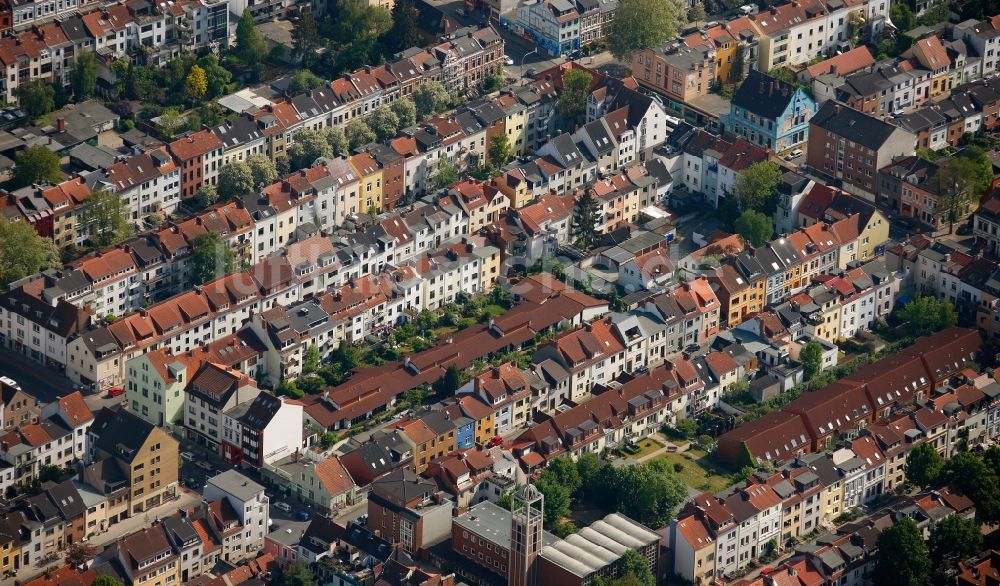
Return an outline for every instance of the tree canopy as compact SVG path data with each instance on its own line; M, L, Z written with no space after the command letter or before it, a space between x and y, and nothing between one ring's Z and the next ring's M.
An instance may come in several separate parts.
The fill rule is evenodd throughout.
M196 64L191 67L185 82L185 88L188 95L195 100L199 100L204 97L208 90L208 81L206 71Z
M76 100L84 100L92 96L96 88L96 84L98 75L98 67L93 51L82 51L77 54L74 61L70 77L73 93Z
M933 566L938 567L946 565L952 566L959 561L963 561L980 553L983 547L983 539L982 534L977 524L954 513L940 521L932 528L928 541L928 548Z
M413 91L412 98L415 105L417 118L419 120L423 120L433 115L446 110L451 102L451 98L447 91L441 83L433 80L429 80L421 84Z
M596 224L598 220L598 203L593 198L589 190L584 190L574 209L571 228L571 235L576 246L584 250L588 250L595 245L597 235Z
M733 190L741 210L753 210L766 212L777 192L777 188L781 180L781 171L777 164L771 161L762 161L750 165L738 173Z
M634 53L660 44L675 37L678 31L686 22L685 4L680 0L622 0L618 4L613 17L608 35L608 45L615 58L629 63Z
M292 169L296 170L311 167L318 158L323 157L327 158L332 156L333 150L328 139L329 133L322 133L305 127L294 134L294 141L287 151Z
M285 567L274 582L275 586L318 586L318 583L313 573L305 563L300 560L293 563Z
M747 209L735 221L734 226L737 232L742 238L747 243L754 247L759 247L767 243L770 239L774 232L774 226L770 217L763 213L752 209Z
M507 163L512 157L512 151L509 139L506 133L501 132L495 135L490 139L490 143L487 152L487 159L490 164L496 167L501 167Z
M907 454L905 466L906 478L915 485L919 487L925 487L931 485L938 479L944 464L944 460L936 450L928 443L922 443L915 447Z
M570 69L563 75L561 92L556 103L556 110L571 123L577 121L585 112L593 77L589 72L579 69Z
M98 247L102 248L115 245L128 238L132 230L129 220L129 211L127 203L116 193L102 190L92 191L84 205L82 211L82 219L88 230L91 243Z
M397 117L399 122L399 129L405 129L416 125L416 106L412 99L405 97L392 102L390 108Z
M269 185L277 180L278 176L277 170L274 162L265 155L260 154L256 155L252 155L247 158L246 163L250 170L255 187L261 185L265 186Z
M356 118L348 122L344 130L345 136L347 139L349 147L352 151L377 140L377 135L364 119Z
M951 302L931 296L918 296L897 311L898 318L905 322L910 334L914 336L923 336L957 325L957 314Z
M59 251L51 239L40 236L31 224L21 221L12 221L0 215L0 251L4 251L0 256L0 289L5 288L12 282L34 274L41 270L59 266Z
M191 269L191 282L195 285L201 285L232 272L234 263L234 256L232 251L217 232L210 231L199 235L192 241L192 254L190 263Z
M50 82L40 79L32 79L24 83L19 84L13 93L18 100L18 105L31 116L36 118L53 111L56 107L54 86Z
M873 573L873 584L892 584L900 586L927 586L930 577L931 563L928 550L918 527L909 517L904 517L891 526L884 529L877 539L877 550L875 567Z
M383 105L376 108L367 118L367 125L374 133L378 141L383 142L395 137L400 127L400 120L393 110L389 106Z
M19 151L15 154L14 183L19 186L26 186L38 183L58 183L62 178L58 155L42 145L35 145Z
M811 380L815 375L819 373L822 367L822 361L823 347L817 340L811 340L800 350L799 361L803 364L805 381Z
M238 161L233 161L221 167L219 171L217 190L219 195L224 198L230 198L252 192L254 188L254 180L253 173L250 167L246 162Z
M267 46L262 34L258 31L250 10L244 10L236 26L234 53L241 62L252 71L259 72L262 67L262 62L267 52Z

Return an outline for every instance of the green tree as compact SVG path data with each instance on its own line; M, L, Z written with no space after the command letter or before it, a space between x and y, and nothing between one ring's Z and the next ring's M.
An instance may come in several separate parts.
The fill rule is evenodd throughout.
M274 582L275 586L318 586L318 583L313 573L305 563L301 561L296 561L283 569L278 577Z
M267 53L267 46L263 37L256 27L251 11L245 9L238 22L236 29L236 40L234 50L235 55L246 67L257 68Z
M955 223L964 219L969 213L972 205L977 201L982 190L982 186L979 180L978 169L974 161L968 158L956 156L948 159L940 163L934 178L941 203L940 208L942 220L949 222L949 234L953 232Z
M245 162L237 161L233 161L221 167L219 171L217 190L220 197L229 198L238 196L252 192L255 187L253 173L249 165Z
M951 302L931 296L918 296L897 311L898 318L906 323L909 333L914 336L923 336L957 325L957 314Z
M621 61L629 62L634 53L663 43L675 37L678 31L686 22L685 6L681 0L621 0L618 5L613 17L608 35L608 45L613 55Z
M314 343L309 346L303 355L302 368L302 372L305 374L310 374L317 371L320 365L320 353L317 345Z
M703 21L706 17L706 13L704 5L701 1L696 1L688 12L687 18L688 22L695 23Z
M936 567L946 566L951 568L957 562L966 560L982 551L983 545L982 534L977 524L954 513L940 521L932 528L928 541L928 547L932 563Z
M597 235L596 225L598 220L598 203L593 198L589 190L584 190L574 209L571 228L571 235L576 246L585 251L589 250L596 243Z
M170 139L181 131L185 127L187 123L184 116L175 108L165 108L157 118L157 130L162 134L164 138Z
M916 27L916 18L912 10L907 2L896 2L891 4L890 9L890 17L897 30L896 36L906 36L904 33L911 30Z
M582 484L582 480L576 464L572 459L566 456L560 456L552 460L545 469L546 473L553 475L556 482L567 488L571 495L575 495L580 489Z
M487 154L487 158L488 162L496 167L501 167L507 163L512 157L512 151L507 133L502 132L495 135L491 138Z
M419 15L413 0L400 0L394 3L391 11L392 27L388 35L393 51L398 52L414 46L423 46L423 36L418 27Z
M192 240L192 254L190 262L191 268L191 282L195 285L201 285L232 272L234 264L234 254L228 245L217 232L210 231L199 235Z
M460 180L460 176L458 168L446 158L442 158L438 163L437 172L434 183L439 188L443 188L451 185Z
M98 67L93 51L84 51L78 53L74 61L70 77L73 93L76 100L81 101L91 97L95 92L98 73Z
M640 464L614 469L614 476L611 480L611 485L607 488L613 495L613 509L648 526L662 527L672 519L676 508L687 496L687 490L684 484L677 478L672 466L664 460L654 460Z
M811 340L800 349L799 360L803 365L804 371L804 377L806 381L812 380L821 370L822 364L823 347L817 340Z
M774 228L773 223L770 217L753 209L746 209L735 222L734 226L737 232L745 242L755 247L758 247L766 244L774 233Z
M42 116L54 110L56 106L55 101L55 91L53 85L46 81L39 79L33 79L25 83L19 84L15 90L14 94L18 101L18 105L30 115L35 118Z
M403 403L410 408L415 409L421 407L426 400L427 394L423 387L418 387L405 392L403 396Z
M698 432L698 424L694 419L685 417L678 420L674 427L680 436L690 439L694 437Z
M556 103L556 110L571 124L579 120L585 112L593 77L589 72L579 69L571 69L563 75L562 88Z
M123 586L122 582L111 576L105 575L98 575L91 584L91 586Z
M894 584L900 586L926 586L929 581L931 569L929 554L920 531L911 518L905 517L880 532L877 541L877 551L873 579L873 584Z
M440 396L449 396L454 394L461 386L461 380L458 368L454 365L449 365L441 377L433 384L434 392Z
M316 23L311 11L305 11L292 31L292 40L293 46L292 55L294 59L301 60L307 67L314 61L316 54L316 50L320 47L321 43Z
M587 494L587 487L592 485L595 481L605 463L595 454L589 452L581 455L578 459L576 463L581 485L579 491L582 498L589 498Z
M367 125L374 133L378 141L383 142L395 137L400 127L400 122L398 117L386 104L374 109L367 119Z
M749 210L764 211L770 206L776 195L778 186L781 180L781 171L777 164L771 161L762 161L750 165L738 173L733 190L742 211Z
M535 486L544 496L544 520L545 524L552 525L569 514L571 499L571 495L569 489L558 482L554 475L546 474L547 470L543 470L535 482Z
M349 151L349 143L344 131L341 127L329 127L320 132L331 148L331 156L336 156Z
M976 504L976 520L986 523L994 523L1000 520L1000 482L995 471L977 456L969 452L961 452L951 457L944 465L941 475L941 480L956 486Z
M258 186L262 185L266 186L275 182L278 178L277 170L274 162L265 155L259 154L249 156L246 160L246 164L250 169L254 185Z
M311 167L317 159L322 157L327 158L331 157L333 153L326 134L307 128L295 133L293 137L294 141L287 151L292 169L296 170Z
M327 431L322 433L319 437L319 441L321 448L325 450L331 448L336 442L338 438L337 434L332 432Z
M928 9L917 19L917 24L923 26L932 26L944 22L948 22L949 18L949 6L947 0L939 0L936 2L932 3Z
M744 48L738 44L733 57L733 62L729 70L728 81L734 83L742 81L744 76L745 61L744 52Z
M412 99L405 97L400 99L393 101L390 108L397 117L399 121L399 129L405 129L416 125L416 106Z
M635 581L634 583L643 586L654 586L656 582L647 559L636 551L632 549L628 549L616 563L619 572L623 577L628 576L634 577Z
M131 232L131 226L129 222L129 210L126 202L116 193L102 190L98 190L91 193L84 205L82 211L82 221L87 227L90 241L98 248L103 248L116 245L130 236Z
M906 458L905 469L906 478L912 483L919 487L929 486L936 482L943 468L944 460L936 450L928 443L922 443L910 451Z
M795 84L795 73L789 68L785 66L778 66L770 69L767 74L772 77L790 84Z
M292 75L289 84L289 92L293 94L298 94L319 87L323 84L323 80L307 69L301 69Z
M205 183L200 186L195 196L195 200L200 208L206 208L217 202L219 198L219 194L216 187L213 185Z
M59 266L59 250L51 239L41 237L30 223L22 221L13 221L0 214L0 276L0 289L5 288L11 283L45 269Z
M205 72L207 83L207 91L205 97L211 99L219 96L227 92L232 80L232 73L220 64L217 55L210 53L200 58L197 62L198 66ZM219 104L213 104L217 108ZM208 124L212 126L215 124Z
M443 85L439 82L432 80L423 83L414 90L412 95L412 99L415 105L417 118L419 120L423 120L447 109L451 101L451 97Z
M17 152L15 156L14 183L19 186L26 186L38 183L58 183L62 177L59 164L59 156L42 145L35 145Z
M359 118L354 118L345 127L344 132L351 150L356 150L363 146L371 143L377 140L377 135L369 126L365 121Z

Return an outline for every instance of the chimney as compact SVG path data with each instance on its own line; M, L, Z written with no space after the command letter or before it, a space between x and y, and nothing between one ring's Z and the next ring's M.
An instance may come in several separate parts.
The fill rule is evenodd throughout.
M841 108L839 104L835 104L835 113L839 114L840 112Z
M830 67L830 73L833 75L837 75L837 69L838 69L836 64L832 64Z
M65 131L65 121L64 117L59 116L61 117L57 117L56 121L57 129L60 133Z

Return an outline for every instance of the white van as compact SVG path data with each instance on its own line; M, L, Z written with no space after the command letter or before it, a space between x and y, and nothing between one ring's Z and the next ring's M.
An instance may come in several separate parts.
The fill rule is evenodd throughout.
M291 506L284 502L278 502L273 505L277 509L290 514L292 510Z

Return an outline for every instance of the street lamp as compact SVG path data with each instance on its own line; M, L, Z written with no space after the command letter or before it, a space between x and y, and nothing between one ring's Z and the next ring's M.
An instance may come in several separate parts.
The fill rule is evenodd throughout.
M523 80L524 78L524 63L527 56L533 54L538 54L538 50L536 46L536 48L524 54L521 59L519 72L522 79L522 87L524 84Z

